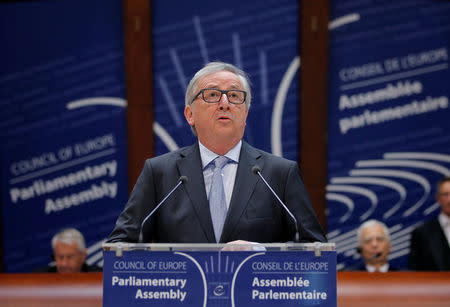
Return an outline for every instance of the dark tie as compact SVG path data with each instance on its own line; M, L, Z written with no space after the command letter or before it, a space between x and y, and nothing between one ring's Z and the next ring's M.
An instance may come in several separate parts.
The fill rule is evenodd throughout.
M227 208L225 194L222 177L222 170L225 165L229 162L228 158L224 156L218 156L214 161L214 167L209 198L210 211L213 224L216 242L220 241L225 219L227 214Z

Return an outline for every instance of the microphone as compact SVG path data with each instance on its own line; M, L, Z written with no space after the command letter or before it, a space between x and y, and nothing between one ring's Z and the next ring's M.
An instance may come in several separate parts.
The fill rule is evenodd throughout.
M142 244L143 238L143 232L142 234L143 228L144 226L147 221L158 209L172 194L175 190L177 190L180 185L184 184L188 181L188 177L186 176L180 176L176 185L159 203L146 217L141 224L139 238L139 242L141 242Z
M373 260L380 257L382 254L381 252L380 252L376 254L369 259L372 260Z
M260 175L259 176L275 197L289 215L293 221L295 226L295 231L296 231L294 239L294 242L298 243L300 238L299 237L299 232L296 218L279 197L268 183L263 176L262 176L260 167L258 165L254 165L252 168L252 172L256 175Z
M381 256L382 254L383 253L379 252L377 253L373 256L367 259L368 260L373 260ZM357 247L356 249L358 254L361 254L362 253L362 249L361 247Z

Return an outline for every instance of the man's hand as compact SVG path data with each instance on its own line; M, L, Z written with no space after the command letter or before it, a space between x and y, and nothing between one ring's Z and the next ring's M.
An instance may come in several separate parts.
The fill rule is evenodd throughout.
M235 240L237 241L228 242L222 249L222 251L264 251L266 250L264 246L256 242L253 242L241 240Z

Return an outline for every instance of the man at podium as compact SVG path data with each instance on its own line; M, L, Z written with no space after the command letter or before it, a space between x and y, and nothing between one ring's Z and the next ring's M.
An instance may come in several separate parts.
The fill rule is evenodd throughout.
M264 243L293 241L304 242L327 241L320 226L303 183L297 163L257 149L242 140L252 97L248 78L245 72L230 64L221 62L211 62L198 71L189 83L185 96L185 118L198 139L193 145L147 160L126 205L107 242L204 243L225 243L240 240Z

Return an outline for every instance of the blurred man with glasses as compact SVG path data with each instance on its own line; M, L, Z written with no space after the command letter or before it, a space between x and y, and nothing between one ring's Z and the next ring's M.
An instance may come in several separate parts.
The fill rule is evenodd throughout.
M242 140L244 133L252 96L248 77L244 72L233 65L221 62L213 62L206 65L194 75L186 90L184 115L194 134L198 137L198 141L193 145L147 160L125 208L117 220L115 228L109 238L108 242L138 242L141 233L144 242L199 243L220 243L250 241L265 243L292 241L297 227L301 242L327 241L319 224L302 181L297 163L268 153L255 148ZM295 226L294 220L280 204L258 175L254 173L255 166L260 169L262 174L298 221ZM185 181L150 217L149 214L176 184L180 177L185 176Z
M420 226L412 232L410 250L409 266L411 270L430 271L450 271L450 177L445 177L438 182L436 192L436 200L439 204L441 208L440 214L435 218L427 222Z

